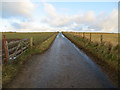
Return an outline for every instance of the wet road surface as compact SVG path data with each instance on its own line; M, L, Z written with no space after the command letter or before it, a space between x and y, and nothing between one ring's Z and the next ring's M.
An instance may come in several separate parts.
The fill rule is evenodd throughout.
M81 51L73 44L61 34L58 34L58 35L55 40L50 49L44 53L40 55L36 55L32 56L28 62L20 72L16 78L8 85L8 87L15 88L109 88L113 87L111 83L108 78L94 62L87 56Z

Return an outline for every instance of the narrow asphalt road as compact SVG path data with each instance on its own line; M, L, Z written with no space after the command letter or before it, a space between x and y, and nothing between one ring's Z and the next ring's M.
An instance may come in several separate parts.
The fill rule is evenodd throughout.
M108 78L94 62L87 56L81 51L73 44L60 33L56 38L50 49L44 53L40 55L36 55L32 56L28 62L20 72L16 78L8 85L8 87L13 88L109 88L113 87L111 83Z

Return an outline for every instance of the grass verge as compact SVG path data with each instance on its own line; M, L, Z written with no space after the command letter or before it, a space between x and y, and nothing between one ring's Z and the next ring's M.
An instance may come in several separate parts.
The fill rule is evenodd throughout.
M18 58L14 61L13 60L12 64L4 65L2 67L2 86L5 87L17 74L21 68L28 60L28 58L35 54L42 53L48 49L50 47L54 40L57 34L56 32L54 35L53 35L49 38L40 44L41 45L33 46L34 47L27 49L29 50L25 50L27 51L25 52Z
M72 34L73 33L66 32L62 33L71 41L79 48L81 49L89 56L99 65L100 65L100 66L105 73L108 74L109 78L110 78L114 85L118 87L118 45L114 47L113 47L108 43L100 43L102 44L95 42L91 42L87 39L80 37L77 36Z

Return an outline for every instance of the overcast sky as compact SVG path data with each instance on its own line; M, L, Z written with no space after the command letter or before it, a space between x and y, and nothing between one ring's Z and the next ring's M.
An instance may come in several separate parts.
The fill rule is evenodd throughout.
M0 21L3 20L0 23L0 28L2 28L1 32L2 31L10 31L31 32L38 31L42 32L49 31L71 31L90 32L118 32L118 3L116 2L45 2L47 1L39 2L35 2L28 0L24 0L24 2L2 2L0 3L1 9L0 7L0 12L2 16L0 17Z

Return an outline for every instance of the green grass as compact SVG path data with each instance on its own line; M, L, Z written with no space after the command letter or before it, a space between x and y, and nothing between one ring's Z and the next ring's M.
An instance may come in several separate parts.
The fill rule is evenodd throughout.
M28 60L28 58L35 54L40 53L42 53L48 49L51 45L55 38L57 34L58 33L43 33L43 36L41 32L40 35L36 33L33 34L30 34L30 38L32 36L34 36L34 40L36 40L35 42L37 43L36 41L40 41L42 42L37 42L40 44L36 44L31 48L30 48L19 57L15 60L14 61L14 62L7 64L9 65L4 65L3 63L3 67L2 65L3 68L2 73L2 83L4 88L5 86L5 85L9 83L17 74L21 68ZM10 35L11 34L6 34L7 38L11 38ZM12 36L12 39L14 39L20 36L16 36L13 38ZM20 38L24 38L27 36L23 36ZM42 38L43 37L45 38ZM41 39L43 40L40 40Z

